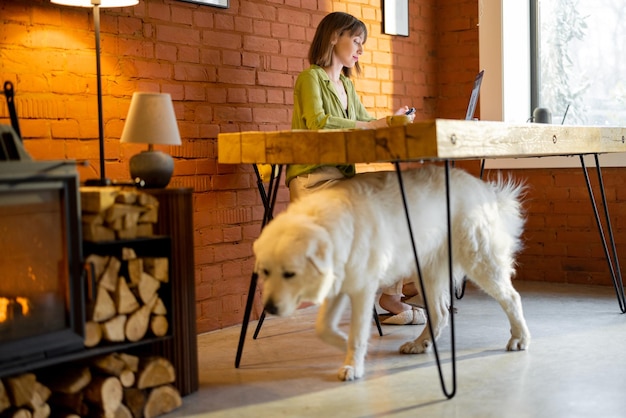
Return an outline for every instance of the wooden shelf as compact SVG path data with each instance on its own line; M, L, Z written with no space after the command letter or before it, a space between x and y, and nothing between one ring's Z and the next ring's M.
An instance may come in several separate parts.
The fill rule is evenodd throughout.
M176 371L176 379L174 383L182 397L198 390L199 385L195 307L195 277L193 233L192 189L161 189L145 190L159 199L159 218L154 231L159 235L152 237L100 242L83 242L83 255L96 254L121 256L122 247L132 247L139 257L152 256L162 257L167 256L170 260L170 281L162 289L168 302L169 336L157 338L145 338L137 342L113 343L102 343L95 347L63 352L58 351L17 359L0 370L0 377L41 369L113 352L131 351L163 356L171 362Z
M86 348L81 350L63 353L48 353L48 356L36 356L21 358L12 363L11 365L0 370L0 377L5 377L20 373L28 372L69 362L81 360L100 355L115 352L119 352L148 346L152 344L165 342L171 340L173 336L167 336L158 338L146 338L136 342L103 344L92 348Z

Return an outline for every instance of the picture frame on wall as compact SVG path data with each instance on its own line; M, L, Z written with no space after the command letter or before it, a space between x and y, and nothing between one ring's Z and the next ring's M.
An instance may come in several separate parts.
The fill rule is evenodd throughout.
M224 8L229 8L229 0L181 0L181 1L198 4L202 5L206 5L215 7Z
M383 0L383 33L390 35L409 36L409 27L408 0Z

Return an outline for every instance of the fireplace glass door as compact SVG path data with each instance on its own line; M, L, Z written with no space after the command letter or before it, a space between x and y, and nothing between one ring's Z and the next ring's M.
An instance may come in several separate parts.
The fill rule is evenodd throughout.
M68 304L69 278L67 246L64 230L63 208L55 190L14 192L0 208L0 264L2 268L0 284L0 340L4 342L13 341L45 332L58 331L67 327L68 317L67 310Z
M82 348L83 309L81 300L79 232L77 216L76 178L68 177L64 179L52 178L46 180L30 181L0 182L0 370L3 363L49 356L51 352Z

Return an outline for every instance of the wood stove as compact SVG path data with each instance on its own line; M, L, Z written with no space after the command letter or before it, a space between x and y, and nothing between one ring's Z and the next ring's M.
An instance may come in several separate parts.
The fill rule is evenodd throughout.
M82 274L84 270L82 264L78 174L72 161L0 161L0 377L37 363L45 364L47 359L83 348L85 308Z

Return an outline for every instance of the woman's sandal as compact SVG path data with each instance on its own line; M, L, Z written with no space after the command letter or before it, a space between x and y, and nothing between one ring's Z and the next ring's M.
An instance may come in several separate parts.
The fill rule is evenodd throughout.
M381 323L385 325L421 325L426 323L426 315L423 309L416 307L412 307L412 309L403 311L384 320Z

